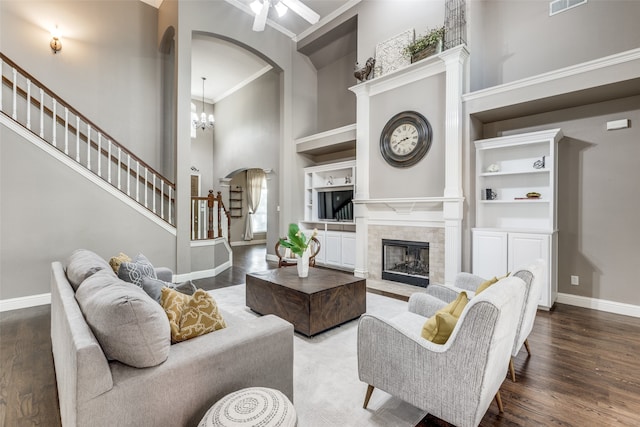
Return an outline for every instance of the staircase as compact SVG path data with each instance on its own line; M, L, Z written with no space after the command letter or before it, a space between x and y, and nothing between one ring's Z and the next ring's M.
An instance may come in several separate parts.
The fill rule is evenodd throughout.
M3 121L21 127L32 138L37 137L76 165L110 187L171 228L175 230L175 184L150 166L84 116L3 54L0 53L0 66L2 70L2 85L0 85L0 107Z

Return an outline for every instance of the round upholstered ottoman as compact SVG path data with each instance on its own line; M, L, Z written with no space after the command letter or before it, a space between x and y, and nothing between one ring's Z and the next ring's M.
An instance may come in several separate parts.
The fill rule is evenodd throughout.
M297 423L297 417L294 406L282 392L274 389L258 387L251 387L234 392L222 398L211 407L200 422L198 427L234 427L238 426L283 427L295 427Z

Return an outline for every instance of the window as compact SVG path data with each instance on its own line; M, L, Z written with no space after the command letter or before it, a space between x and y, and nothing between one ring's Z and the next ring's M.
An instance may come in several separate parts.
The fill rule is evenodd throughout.
M267 230L267 180L263 178L262 183L261 194L260 199L260 203L256 211L253 215L252 224L252 229L253 233L259 233L266 232Z

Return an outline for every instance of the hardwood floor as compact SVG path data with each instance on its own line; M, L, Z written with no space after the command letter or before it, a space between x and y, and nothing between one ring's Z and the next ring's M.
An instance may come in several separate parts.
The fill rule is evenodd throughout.
M499 415L495 401L491 404L480 425L487 426L640 426L640 319L580 308L557 303L555 310L548 312L539 311L529 342L533 355L529 358L524 348L515 359L517 383L505 378L501 391L505 412ZM42 306L0 313L0 427L46 426L57 427L60 423L50 338L50 306ZM251 247L234 247L234 267L214 278L198 280L196 285L207 290L244 283L244 274L248 271L257 271L277 267L274 263L265 261L265 246ZM418 426L448 426L448 424L428 415Z

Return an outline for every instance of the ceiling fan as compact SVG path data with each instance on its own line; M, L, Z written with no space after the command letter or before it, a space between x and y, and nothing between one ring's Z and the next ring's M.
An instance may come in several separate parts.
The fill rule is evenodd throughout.
M256 14L253 25L253 31L264 31L267 17L270 6L273 6L280 18L290 9L297 14L310 23L314 24L318 22L320 17L318 14L299 0L254 0L250 5L251 9Z

